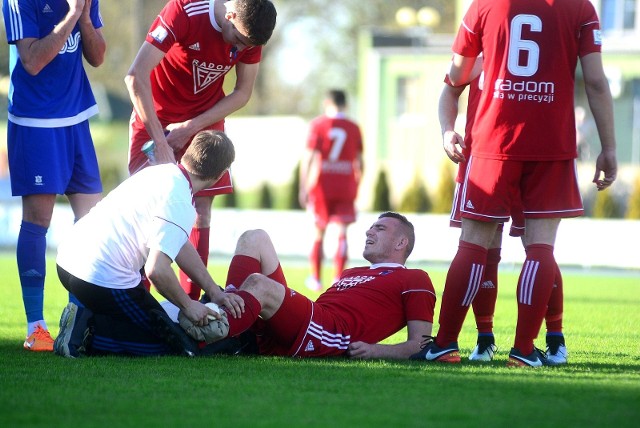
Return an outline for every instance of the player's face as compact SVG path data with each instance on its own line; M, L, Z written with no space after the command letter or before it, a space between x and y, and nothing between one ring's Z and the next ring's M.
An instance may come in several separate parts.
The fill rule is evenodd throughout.
M237 19L237 15L233 9L233 2L228 2L225 4L227 7L227 13L225 17L230 25L226 25L222 26L222 35L225 42L234 46L239 51L252 46L251 42L247 36L248 32L242 22Z
M363 257L371 263L390 262L394 249L400 240L398 232L398 220L390 217L385 217L377 220L367 231L366 236L365 247L363 253Z

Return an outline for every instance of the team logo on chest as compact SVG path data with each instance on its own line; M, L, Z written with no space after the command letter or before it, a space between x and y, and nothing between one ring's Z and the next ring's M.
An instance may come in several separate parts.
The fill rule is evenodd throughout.
M194 90L194 94L201 92L217 80L225 75L231 67L222 65L217 65L213 63L201 62L198 60L193 60L192 67L193 65Z

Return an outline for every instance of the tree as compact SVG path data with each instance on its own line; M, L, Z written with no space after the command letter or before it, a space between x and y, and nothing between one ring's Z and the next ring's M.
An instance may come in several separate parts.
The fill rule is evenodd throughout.
M433 205L433 213L448 213L451 211L453 200L453 195L455 191L454 169L451 162L446 160L441 169L440 181L436 193Z
M301 210L302 208L300 204L299 198L300 176L299 178L300 172L300 163L298 163L295 168L293 174L292 181L289 192L289 199L287 205L288 209L295 210Z
M377 212L391 211L390 192L386 172L383 170L381 170L378 175L377 181L375 187L375 191L373 203L373 210Z
M640 176L638 176L635 181L628 200L628 205L626 215L625 217L628 219L640 219Z
M431 200L427 192L425 184L418 174L416 174L413 182L403 197L400 206L400 211L404 212L423 213L431 211L432 207Z

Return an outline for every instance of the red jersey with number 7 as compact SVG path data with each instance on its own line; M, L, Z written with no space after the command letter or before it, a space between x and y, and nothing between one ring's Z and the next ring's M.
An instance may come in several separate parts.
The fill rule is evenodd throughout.
M321 192L326 199L356 200L358 184L354 167L354 163L362 153L363 147L361 132L359 126L341 113L334 117L330 117L325 115L318 117L311 122L307 143L307 149L318 151L321 155L322 161L320 173L316 188L311 192Z

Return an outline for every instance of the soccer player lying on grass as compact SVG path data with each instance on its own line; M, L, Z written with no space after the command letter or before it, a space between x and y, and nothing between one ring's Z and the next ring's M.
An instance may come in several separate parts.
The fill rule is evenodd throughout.
M201 354L214 353L218 350L228 350L224 342L233 342L242 333L250 329L256 336L259 353L263 355L314 357L347 356L353 358L387 358L404 359L418 351L425 336L431 336L436 295L428 273L419 269L408 269L404 265L413 248L415 240L413 225L402 215L390 212L382 213L367 231L363 256L372 265L347 269L329 289L319 296L315 302L288 287L277 254L267 233L262 230L251 230L241 234L228 273L227 292L243 297L246 311L238 318L228 317L229 329L225 339L203 347ZM407 340L397 344L382 344L378 343L407 326ZM207 329L196 325L195 330Z
M130 355L195 354L198 350L185 332L172 322L158 302L143 285L140 272L143 267L150 281L164 297L179 307L188 320L198 326L209 324L209 316L216 318L217 314L202 303L191 299L181 287L172 265L173 261L201 285L210 299L226 308L231 316L239 316L243 308L243 301L238 294L223 293L211 277L188 237L196 217L192 195L216 182L230 166L235 157L233 144L222 131L201 131L194 139L179 164L167 163L147 168L124 181L75 224L58 248L57 263L58 274L63 286L85 306L81 312L73 302L65 308L60 321L60 332L54 344L54 353L68 357L78 357L90 317L93 353L121 353Z

